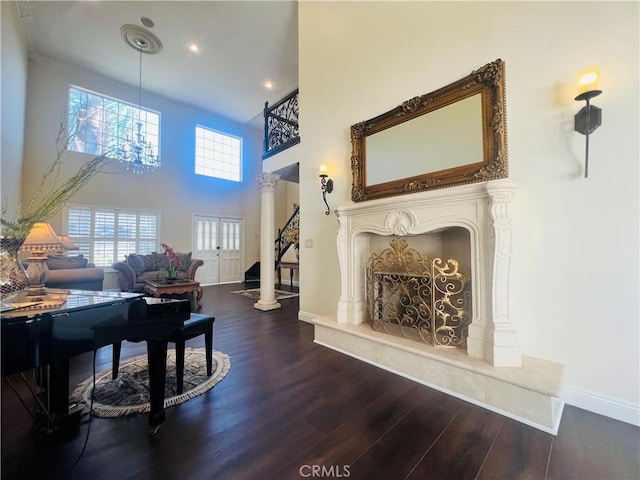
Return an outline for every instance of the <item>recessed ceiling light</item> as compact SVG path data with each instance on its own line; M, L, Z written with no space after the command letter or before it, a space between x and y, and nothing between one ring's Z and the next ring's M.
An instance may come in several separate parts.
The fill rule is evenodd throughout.
M200 45L195 42L191 42L188 46L189 50L195 53L199 52L200 50Z
M154 22L150 19L147 17L142 16L141 18L140 16L140 21L145 27L149 28L153 28L154 26Z
M264 87L268 89L273 89L275 86L275 84L271 81L268 80L263 83Z

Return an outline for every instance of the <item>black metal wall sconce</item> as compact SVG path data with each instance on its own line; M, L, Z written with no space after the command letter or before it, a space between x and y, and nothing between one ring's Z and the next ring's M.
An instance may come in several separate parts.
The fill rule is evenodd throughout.
M586 105L574 116L574 130L586 136L585 165L585 178L588 178L589 144L589 135L593 133L602 123L602 110L596 106L590 104L591 99L601 94L602 90L597 89L599 77L597 69L590 69L580 73L579 84L579 95L575 97L575 101L586 101Z
M330 208L327 202L326 194L330 194L333 190L333 180L328 177L327 170L328 172L327 166L323 164L320 167L320 173L319 177L321 178L321 188L323 200L327 208L325 214L328 215L330 214Z

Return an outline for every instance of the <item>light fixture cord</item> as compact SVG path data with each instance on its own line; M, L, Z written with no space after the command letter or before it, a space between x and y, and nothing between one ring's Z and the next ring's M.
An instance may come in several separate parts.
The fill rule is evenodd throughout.
M139 62L139 92L138 113L138 122L140 122L141 116L141 111L140 113L141 105L141 93L142 71L142 50L140 47L139 52L139 57L140 55Z

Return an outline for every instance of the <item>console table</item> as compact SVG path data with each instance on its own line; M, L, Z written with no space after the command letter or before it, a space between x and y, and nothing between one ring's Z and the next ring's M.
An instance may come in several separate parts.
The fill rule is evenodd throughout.
M277 263L278 283L278 288L281 288L281 268L288 268L290 271L290 276L291 288L293 288L293 283L294 271L299 270L299 262L290 262L282 261Z

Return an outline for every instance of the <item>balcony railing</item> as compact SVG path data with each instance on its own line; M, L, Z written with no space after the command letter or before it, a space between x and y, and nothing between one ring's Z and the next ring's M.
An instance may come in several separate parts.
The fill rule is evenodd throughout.
M298 89L292 92L271 106L265 101L264 114L265 123L264 132L264 150L262 158L265 159L294 145L298 144L300 140L298 125Z

